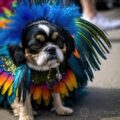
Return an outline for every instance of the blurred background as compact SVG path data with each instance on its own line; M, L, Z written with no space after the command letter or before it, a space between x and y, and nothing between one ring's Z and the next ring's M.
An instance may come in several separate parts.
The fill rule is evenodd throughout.
M97 7L100 9L106 9L104 8L108 9L111 9L117 7L119 7L120 5L120 0L97 0Z
M105 9L111 9L117 7L119 7L120 5L120 0L96 0L96 2L97 8L102 10ZM81 0L74 0L76 4L79 4L79 1ZM73 0L71 0L71 1L72 1Z

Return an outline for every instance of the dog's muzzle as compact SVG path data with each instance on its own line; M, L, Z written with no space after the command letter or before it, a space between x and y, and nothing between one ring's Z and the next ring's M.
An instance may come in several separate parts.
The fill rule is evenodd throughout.
M48 59L49 60L58 59L57 56L58 58L57 53L57 48L55 47L49 47L45 49L45 50L49 56Z
M59 66L59 65L62 61L63 63L64 57L62 50L57 46L52 44L47 44L39 53L37 59L36 57L36 61L37 65L43 67L41 66L48 68L54 68L58 66Z

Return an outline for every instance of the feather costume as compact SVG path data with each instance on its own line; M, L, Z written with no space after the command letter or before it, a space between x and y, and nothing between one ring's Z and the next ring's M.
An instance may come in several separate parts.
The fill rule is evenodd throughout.
M14 0L0 0L0 12L1 14L4 10L2 9L6 8L11 10L12 9L12 5Z
M2 22L0 21L1 26L0 33L0 103L6 96L9 104L11 104L14 100L17 95L18 97L24 101L26 96L26 93L30 91L32 98L40 104L43 100L45 103L45 105L48 105L51 99L52 92L59 92L62 97L69 96L69 93L75 90L81 89L87 85L87 81L94 79L93 70L100 70L100 66L101 62L99 60L99 56L106 60L106 53L109 53L109 48L111 48L111 45L106 36L105 33L98 28L94 25L80 18L79 8L73 4L67 6L63 5L62 1L52 0L48 0L44 1L34 0L31 2L27 0L23 0L16 8L13 13L8 10L4 10L4 16L1 20L6 20ZM37 73L35 75L31 75L31 70L26 63L19 66L15 65L10 56L8 46L13 45L21 45L21 39L22 33L28 24L32 23L39 20L44 20L59 26L63 28L69 32L74 38L75 46L75 51L71 55L67 62L68 66L62 77L60 81L50 87L45 80L41 84L40 77ZM32 77L37 79L32 82ZM54 72L53 75L54 77Z

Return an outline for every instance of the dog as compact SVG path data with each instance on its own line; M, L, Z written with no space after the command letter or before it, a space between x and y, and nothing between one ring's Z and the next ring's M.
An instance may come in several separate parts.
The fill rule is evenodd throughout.
M69 32L64 29L59 27L54 24L52 24L47 21L37 21L28 25L24 31L23 30L22 43L20 46L11 46L10 49L11 57L12 57L15 64L18 65L22 64L22 63L26 62L30 69L31 69L34 71L38 71L38 75L40 71L41 72L45 72L53 69L56 69L61 66L61 64L65 62L74 51L75 50L73 37L71 36ZM34 119L32 111L31 103L30 99L30 95L27 95L27 97L25 103L23 104L18 101L18 98L16 98L14 102L11 106L13 109L14 114L15 116L19 116L19 120L32 120ZM58 115L69 115L73 114L73 109L63 106L60 95L59 93L54 93L53 91L52 95L53 99L53 103L55 110ZM69 40L69 41L67 40L68 38Z

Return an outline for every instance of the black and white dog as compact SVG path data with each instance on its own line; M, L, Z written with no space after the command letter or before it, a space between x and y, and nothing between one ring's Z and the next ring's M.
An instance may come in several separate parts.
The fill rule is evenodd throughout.
M74 41L72 36L65 30L64 29L57 26L46 21L36 21L35 23L29 24L23 32L22 43L20 46L12 47L10 49L11 55L15 63L19 65L20 64L26 62L31 69L37 71L47 71L50 69L56 68L60 66L62 62L66 61L74 50ZM31 104L30 99L30 95L27 96L27 97L24 105L18 102L18 101L17 97L15 101L12 105L13 111L16 116L19 116L19 120L33 120L33 116ZM54 93L52 94L53 100L53 104L58 115L71 115L73 112L74 111L70 108L62 106L62 102L59 93Z

